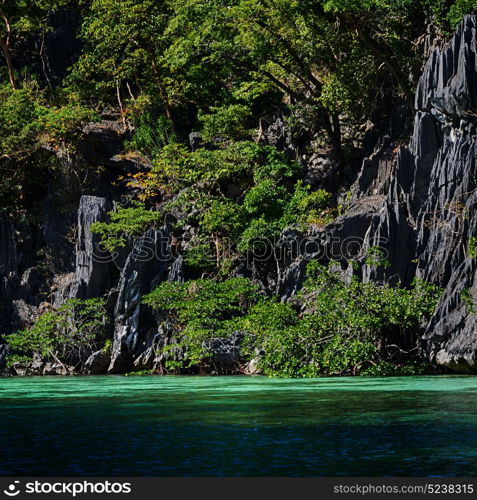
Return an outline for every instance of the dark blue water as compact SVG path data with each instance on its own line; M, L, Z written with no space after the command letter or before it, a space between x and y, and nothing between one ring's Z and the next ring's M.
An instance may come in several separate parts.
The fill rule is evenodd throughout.
M477 476L477 377L350 378L288 380L253 377L112 377L32 378L0 379L0 475L174 476Z

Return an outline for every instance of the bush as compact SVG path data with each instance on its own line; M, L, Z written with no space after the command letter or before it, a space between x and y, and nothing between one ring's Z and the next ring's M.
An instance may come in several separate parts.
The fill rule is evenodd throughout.
M273 246L275 240L281 232L282 227L278 221L267 221L263 215L252 220L245 229L241 235L237 243L237 250L243 253L251 251L262 253L264 249Z
M251 131L248 126L248 122L251 116L251 111L247 106L236 104L226 106L211 108L212 113L200 116L199 119L203 126L203 136L206 141L210 141L218 137L225 139L241 140L251 136Z
M142 235L150 227L159 223L160 219L160 213L146 209L141 203L137 202L131 207L125 207L119 206L116 210L109 213L110 222L96 222L91 225L90 232L100 235L105 250L112 252L121 247L125 246L129 238Z
M244 314L252 304L259 300L258 287L245 278L234 278L221 282L203 279L182 283L163 282L152 292L143 298L143 302L155 309L169 312L179 338L178 343L163 349L164 352L179 350L181 354L180 359L169 359L166 365L167 369L184 367L190 368L207 363L210 353L207 341L217 338L226 338L233 330L231 326L231 320Z
M135 149L152 157L160 153L160 150L169 144L175 143L176 137L172 130L172 122L163 115L157 115L151 112L146 112L138 115L134 120L134 130L133 137L125 143L126 148Z
M200 227L208 233L211 234L219 234L223 236L228 236L235 237L240 230L244 223L244 217L243 208L239 205L229 200L225 199L217 200L211 200L209 208L204 213L201 219Z
M216 257L214 253L214 249L210 238L197 236L192 238L187 247L184 256L184 262L188 267L201 271L212 271L216 263Z
M447 18L452 28L455 28L461 21L464 15L469 14L473 14L477 13L477 5L475 0L457 0L450 9L448 13Z
M78 104L71 103L61 107L49 107L41 117L38 124L41 128L41 132L40 136L43 142L58 144L66 140L74 140L81 132L80 124L85 122L97 120L98 116L92 111Z
M298 181L295 187L294 193L289 202L284 209L284 216L282 220L282 226L286 226L295 224L304 225L313 224L322 226L331 222L334 218L334 214L330 207L332 202L332 195L323 189L319 189L312 192L310 186L305 185L302 181Z
M396 366L395 374L412 374L411 366L419 366L408 362L405 369L402 361L389 346L397 338L401 340L410 334L416 336L422 322L431 315L442 290L421 280L408 289L373 283L362 283L355 279L347 283L331 269L312 262L308 267L308 276L303 293L297 299L297 306L280 303L274 298L264 297L251 282L243 278L230 279L220 283L209 280L198 280L185 283L163 283L143 300L151 307L172 313L177 341L165 348L171 362L166 368L189 368L205 364L210 356L206 342L217 338L225 339L235 332L245 332L241 353L245 361L255 358L258 352L262 352L259 363L264 374L275 376L299 377L364 373L369 375L390 372L390 366Z
M34 148L38 145L37 135L40 130L40 125L39 118L46 113L46 109L41 103L39 90L32 85L26 87L17 91L13 91L10 86L4 85L0 90L0 148L2 155L13 156L17 158L21 158L31 153Z
M106 331L107 319L104 301L98 297L84 300L72 299L66 301L64 305L41 314L31 327L6 336L6 340L10 345L12 352L7 361L9 366L18 361L27 362L32 360L35 354L39 354L44 359L73 365L83 361L103 344Z
M245 196L243 206L250 216L262 216L269 220L280 218L284 208L290 196L285 187L276 184L273 180L268 179L262 181L250 189Z

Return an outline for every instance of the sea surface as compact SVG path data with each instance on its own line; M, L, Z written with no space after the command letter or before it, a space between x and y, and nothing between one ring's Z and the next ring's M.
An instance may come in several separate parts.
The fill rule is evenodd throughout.
M102 376L98 377L40 377L0 379L0 475L33 476L388 476L477 476L477 377L446 376L393 378L364 378L272 379L262 377Z

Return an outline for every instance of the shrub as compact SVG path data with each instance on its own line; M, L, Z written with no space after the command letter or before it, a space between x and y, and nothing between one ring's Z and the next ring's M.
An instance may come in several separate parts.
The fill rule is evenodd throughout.
M263 215L252 220L245 229L241 235L237 243L237 248L240 252L245 253L253 250L257 252L262 253L264 249L273 246L275 240L280 233L281 229L281 226L278 221L267 221Z
M146 112L138 115L134 120L134 132L132 138L125 143L126 148L135 149L152 157L160 153L160 150L169 144L175 143L176 137L172 130L172 123L168 118L162 115L157 115L151 112Z
M215 107L211 108L212 113L200 116L199 119L203 126L203 136L206 141L210 141L217 137L224 139L229 139L238 140L250 137L251 132L248 126L248 122L251 116L251 112L248 107L240 104L233 104L220 107Z
M200 225L202 229L211 234L219 234L223 236L228 236L235 237L240 230L244 223L244 217L243 208L239 205L227 199L216 200L211 200L209 208L203 214Z
M256 183L266 180L271 180L278 183L285 179L295 178L299 170L298 164L291 162L287 162L283 154L272 147L259 145L251 141L235 141L216 149L199 148L195 151L190 151L183 145L176 143L167 144L154 156L151 170L131 179L130 185L154 194L161 191L170 195L184 188L189 188L195 186L199 183L219 186L232 183L237 185L242 191Z
M312 192L310 186L305 185L302 181L298 181L295 186L295 190L289 202L284 209L284 216L282 220L282 226L286 226L294 224L305 225L309 224L324 225L330 223L333 219L333 212L330 207L332 202L332 195L323 189L319 189Z
M41 128L41 141L56 144L60 143L67 139L71 140L76 138L81 132L79 125L84 122L97 120L98 116L93 111L78 104L71 103L61 107L50 107L43 113L39 121L39 125Z
M143 300L151 307L172 313L177 341L165 348L171 362L167 369L189 368L206 363L210 353L207 342L216 338L227 338L234 332L245 332L241 355L247 360L254 358L258 352L262 352L259 363L264 374L275 376L297 377L357 373L378 374L378 365L383 373L391 366L397 366L395 373L408 374L415 373L409 368L405 368L403 363L387 345L394 344L396 335L401 340L408 334L416 334L423 320L427 320L434 309L441 290L433 285L419 281L409 289L371 283L361 283L356 278L347 283L330 268L312 262L308 267L308 276L303 293L297 297L297 308L260 294L256 286L244 278L231 279L218 283L211 280L198 280L185 283L163 283ZM300 314L297 309L306 311Z
M217 338L225 338L231 333L229 321L242 315L248 310L249 306L258 300L258 287L245 278L232 278L222 282L201 279L184 283L163 282L152 292L143 298L143 302L157 310L169 311L179 337L178 343L167 346L162 350L171 354L178 350L181 354L180 359L169 359L166 365L166 369L175 369L185 367L190 368L207 363L210 353L208 341Z
M243 205L246 211L252 216L262 216L268 219L276 219L280 218L283 212L283 208L286 204L289 198L289 194L284 186L277 185L273 180L268 179L262 181L250 189L245 196Z
M98 297L84 300L76 299L70 299L57 309L53 309L40 315L36 321L31 327L6 336L6 340L10 345L12 352L8 359L9 366L18 361L31 361L35 354L39 354L43 359L70 364L75 364L83 361L103 343L106 331L107 319L104 301Z
M157 224L160 219L160 213L146 209L141 203L137 202L133 206L127 207L118 206L116 210L109 213L110 222L96 222L92 224L90 230L94 233L100 235L105 250L112 252L121 247L124 247L130 237L140 236L150 227Z
M214 268L216 261L216 257L214 253L214 249L210 238L197 236L192 238L187 247L184 256L184 260L187 266L202 271L210 271Z

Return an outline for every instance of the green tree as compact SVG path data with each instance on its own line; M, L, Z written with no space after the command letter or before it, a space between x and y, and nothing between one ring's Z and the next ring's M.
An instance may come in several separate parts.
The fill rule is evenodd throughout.
M45 32L48 28L48 15L57 10L62 6L66 4L66 0L2 0L0 3L0 47L7 67L9 83L14 91L17 87L13 59L14 55L15 45L21 38L29 34L37 32Z
M7 341L13 351L8 360L9 366L18 361L29 362L36 353L47 359L62 363L74 364L84 362L90 354L104 343L104 337L106 333L107 318L104 301L98 297L84 300L76 299L71 299L65 302L62 306L42 313L31 327L6 336Z
M129 100L131 107L135 106L139 98L143 105L157 100L162 104L165 114L169 120L174 121L173 107L176 97L170 89L170 78L168 69L164 62L164 52L168 42L164 34L168 22L169 2L159 2L152 0L126 0L119 2L115 0L93 0L86 11L81 33L85 46L79 60L74 67L70 81L73 89L79 89L82 95L96 101L98 97L107 102L116 100L122 112L126 114L124 99Z

